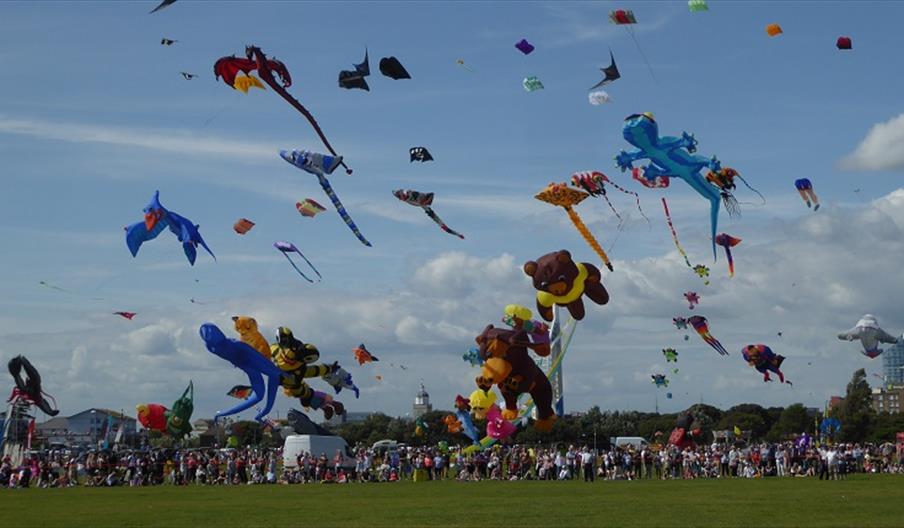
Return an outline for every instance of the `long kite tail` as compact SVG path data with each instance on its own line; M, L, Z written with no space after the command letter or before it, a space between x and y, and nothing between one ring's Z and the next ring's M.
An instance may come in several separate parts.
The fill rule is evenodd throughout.
M322 281L322 276L320 273L312 263L308 260L304 254L299 251L297 251L298 255L305 261L314 272L321 281Z
M620 191L626 194L633 195L635 199L637 207L641 215L646 221L650 225L650 220L646 216L642 210L639 198L639 194L633 191L628 190L610 181L609 183L615 188Z
M312 114L279 83L273 77L273 72L265 66L259 70L267 69L261 72L261 77L264 81L270 87L307 119L312 126L324 145L332 155L339 157L339 155L332 146ZM339 164L345 168L347 174L352 174L352 169L347 166L343 160ZM258 60L259 64L266 64L266 56L263 56L263 60Z
M689 268L693 268L684 249L681 246L678 239L677 233L674 227L667 204L667 200L663 197L661 199L664 210L669 228L675 245L679 252L685 260L686 264Z
M313 283L313 280L312 280L302 272L294 262L289 256L288 254L284 252L284 255L290 263L295 270L306 280L311 283Z
M730 247L725 247L728 262L729 272L729 276L732 277L734 276L734 268L732 255L730 249Z
M332 202L340 216L355 235L365 246L372 247L371 243L365 238L349 215L333 190L329 182L325 176L318 174L317 176L324 191Z
M727 351L719 341L710 335L709 340L707 340L711 347L715 349L719 354L725 356L730 355Z
M569 217L584 239L601 259L606 266L610 271L614 271L613 267L606 253L575 211L570 207L564 207Z
M459 238L464 240L464 236L447 226L436 214L431 207L427 206L423 208L425 212L442 230Z
M605 200L610 208L610 209L615 215L618 219L619 220L619 224L622 224L623 220L622 218L613 205L606 194L604 192L602 195Z

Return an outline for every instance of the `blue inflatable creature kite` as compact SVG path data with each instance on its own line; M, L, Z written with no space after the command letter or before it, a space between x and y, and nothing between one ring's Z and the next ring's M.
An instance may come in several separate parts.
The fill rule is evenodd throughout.
M630 152L621 151L615 159L618 167L623 171L632 168L632 162L648 158L651 164L642 168L644 184L651 187L669 177L679 177L710 202L711 234L713 241L713 254L716 259L716 246L715 242L721 196L718 188L708 182L701 171L707 168L716 172L721 170L721 163L714 157L709 159L695 154L697 142L695 138L684 131L681 137L659 136L658 125L651 113L629 115L623 126L623 136L625 140L638 149Z
M225 416L236 414L249 408L261 402L266 397L265 407L254 417L257 421L262 422L274 405L276 394L281 382L282 371L274 364L266 359L252 347L238 340L227 338L224 334L215 324L205 323L200 328L200 336L204 341L208 351L226 360L247 374L253 393L250 398L227 410L218 411L215 416L215 420ZM265 386L264 375L270 380Z
M200 245L216 259L214 255L201 236L198 230L199 226L194 224L188 219L166 209L159 203L159 191L156 191L148 205L143 209L145 220L126 227L126 243L133 256L137 256L141 243L155 239L167 226L183 245L183 250L190 264L194 265L197 255L196 246Z

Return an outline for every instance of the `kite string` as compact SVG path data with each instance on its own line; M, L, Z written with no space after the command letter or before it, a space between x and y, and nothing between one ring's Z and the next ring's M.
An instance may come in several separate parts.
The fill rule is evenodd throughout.
M569 217L584 239L601 259L606 266L610 271L614 271L613 267L608 256L578 215L569 205L564 207Z
M628 31L637 48L643 59L654 81L658 84L658 79L656 78L652 68L645 54L639 44L636 38L633 28L627 26Z
M639 194L633 191L628 190L622 187L615 183L610 181L609 183L618 190L626 194L633 195L635 199L637 207L641 215L646 221L650 226L650 222L642 210L640 203Z
M675 245L679 252L685 260L687 266L692 269L694 268L689 261L687 254L680 244L677 233L675 229L671 218L666 199L663 196L661 199L668 225Z

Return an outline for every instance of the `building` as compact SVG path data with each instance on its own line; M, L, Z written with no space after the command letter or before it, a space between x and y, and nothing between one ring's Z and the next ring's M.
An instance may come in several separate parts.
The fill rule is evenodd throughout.
M415 398L414 404L412 408L412 415L414 419L416 419L425 414L432 411L432 406L429 400L429 395L426 391L422 382L420 388Z
M348 423L356 423L363 422L375 413L371 412L348 412L348 411L341 415L334 415L331 419L323 421L321 425L332 426L337 426Z
M904 411L904 385L888 385L881 388L872 388L872 407L877 412L899 413Z
M44 445L57 444L64 444L70 446L80 445L84 446L111 445L117 442L117 434L122 430L122 434L118 439L119 443L131 445L138 440L137 420L120 412L113 411L108 409L92 408L67 417L55 417L37 426L36 429L38 438Z
M882 356L883 360L883 378L886 384L899 385L904 385L904 337L900 341L884 351Z

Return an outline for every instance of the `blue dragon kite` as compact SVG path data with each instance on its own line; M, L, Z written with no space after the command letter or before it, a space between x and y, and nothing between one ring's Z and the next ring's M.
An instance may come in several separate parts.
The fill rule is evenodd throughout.
M679 177L710 202L711 210L711 225L714 260L716 256L716 246L715 242L721 194L718 189L707 181L700 171L707 168L715 172L721 171L721 164L715 156L710 159L695 154L697 142L695 138L684 131L681 137L659 136L658 125L651 113L633 114L626 118L623 128L623 136L625 140L638 149L630 152L622 151L615 158L617 165L623 172L632 168L632 162L649 158L651 164L642 168L641 183L649 187L667 187L668 177Z
M209 352L229 362L247 374L253 394L250 398L227 410L218 411L215 416L215 420L227 416L241 412L261 402L266 397L265 407L255 417L256 421L263 422L273 406L283 373L277 366L266 359L258 352L249 345L237 340L228 338L223 333L215 324L205 323L200 328L199 333ZM264 375L269 380L265 387Z
M184 252L190 264L194 265L197 255L197 248L199 244L217 260L215 256L200 235L199 226L194 224L188 219L166 209L159 203L159 191L156 191L150 202L143 210L145 220L126 227L126 243L134 258L144 242L155 239L167 226L183 245Z

